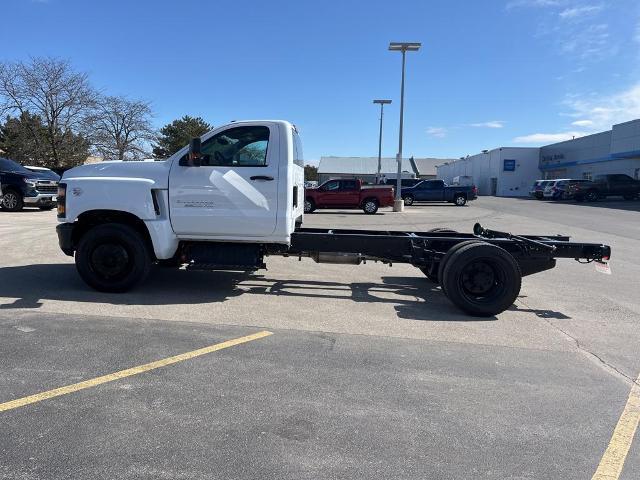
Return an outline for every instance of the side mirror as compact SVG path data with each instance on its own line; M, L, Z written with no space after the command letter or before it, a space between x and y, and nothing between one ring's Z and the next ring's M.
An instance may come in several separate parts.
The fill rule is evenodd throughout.
M201 148L201 139L198 137L191 139L189 146L189 151L188 155L190 163L190 165L195 166L201 166L202 153Z

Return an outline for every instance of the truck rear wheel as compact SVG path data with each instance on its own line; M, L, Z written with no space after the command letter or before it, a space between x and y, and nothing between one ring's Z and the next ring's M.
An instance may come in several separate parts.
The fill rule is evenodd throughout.
M378 208L378 201L375 199L366 199L363 203L362 207L365 214L374 214L377 212Z
M75 257L76 267L82 279L91 287L101 292L125 292L143 280L149 273L151 262L150 256L144 241L140 234L133 228L123 224L111 223L97 226L86 232L79 242Z
M481 240L474 239L462 242L455 245L449 249L440 261L437 275L443 291L446 295L445 285L442 281L444 270L448 262L456 251L470 244L475 243L481 243ZM431 231L442 230L436 228ZM441 229L447 231L449 229Z
M467 203L467 199L465 195L463 194L457 194L454 198L454 204L457 206L463 206Z
M442 281L448 298L458 307L472 316L487 317L499 314L511 306L515 301L520 291L521 285L521 271L515 259L505 250L497 246L483 242L476 242L465 246L454 252L445 266Z

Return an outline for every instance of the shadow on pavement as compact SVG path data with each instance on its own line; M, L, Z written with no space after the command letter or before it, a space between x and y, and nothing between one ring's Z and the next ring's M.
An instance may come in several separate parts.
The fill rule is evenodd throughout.
M355 282L351 283L324 281L274 279L267 271L265 275L240 272L207 272L154 268L148 280L142 285L127 294L113 294L97 292L86 286L79 277L73 264L38 264L0 268L0 297L16 298L12 303L0 304L0 310L15 309L40 308L43 300L101 303L116 305L194 305L220 302L244 294L336 299L344 299L352 302L372 304L393 304L399 318L405 319L431 321L479 321L496 320L495 316L482 319L465 315L447 300L437 285L422 277L400 277L382 276L382 283Z

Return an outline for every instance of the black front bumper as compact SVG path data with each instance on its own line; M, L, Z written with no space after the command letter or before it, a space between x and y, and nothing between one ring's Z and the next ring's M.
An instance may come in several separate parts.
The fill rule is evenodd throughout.
M75 247L73 240L73 236L74 224L70 223L63 223L56 226L56 230L58 237L59 246L64 253L69 256L73 256L74 251Z

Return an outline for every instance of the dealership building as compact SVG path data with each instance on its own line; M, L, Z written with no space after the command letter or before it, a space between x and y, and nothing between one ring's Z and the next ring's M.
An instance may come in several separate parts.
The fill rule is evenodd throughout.
M611 130L537 148L501 147L465 158L444 163L437 167L437 177L451 184L456 176L469 176L478 188L481 195L491 195L511 197L527 196L530 187L536 179L574 178L581 179L591 179L595 175L613 173L626 174L637 179L640 177L640 119L614 125Z

